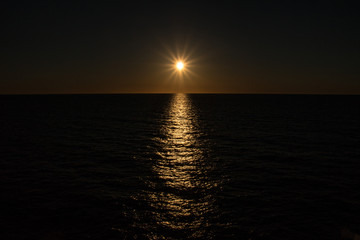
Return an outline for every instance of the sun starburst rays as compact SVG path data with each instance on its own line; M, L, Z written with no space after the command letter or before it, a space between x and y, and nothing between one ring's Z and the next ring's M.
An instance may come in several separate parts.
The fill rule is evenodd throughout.
M189 79L193 76L195 75L193 69L195 66L195 60L191 57L191 53L188 53L188 54L184 51L181 53L177 51L175 53L169 51L169 55L165 58L168 62L166 65L167 71L170 72L170 77L171 79L175 79L183 81L185 79Z
M186 92L193 87L198 85L197 80L202 78L198 71L202 68L199 64L200 60L204 57L199 55L197 48L193 46L190 48L188 43L184 42L183 44L178 43L171 47L170 45L163 44L163 50L157 53L162 57L161 66L161 71L160 76L164 80L164 84L170 91L175 92Z

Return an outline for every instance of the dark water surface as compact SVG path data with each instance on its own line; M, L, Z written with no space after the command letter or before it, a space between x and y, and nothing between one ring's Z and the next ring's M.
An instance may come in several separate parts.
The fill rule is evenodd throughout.
M179 95L68 95L0 96L0 212L0 239L248 239L328 239L355 238L351 233L360 233L360 96L274 95Z

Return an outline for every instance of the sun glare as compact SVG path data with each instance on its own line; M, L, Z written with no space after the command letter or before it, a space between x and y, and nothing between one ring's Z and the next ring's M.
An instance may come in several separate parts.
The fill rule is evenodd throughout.
M170 77L166 80L172 81L173 86L177 86L178 92L181 92L182 87L181 86L185 84L192 84L194 78L199 76L193 71L196 67L196 63L199 59L194 58L194 49L188 50L186 43L184 47L175 46L174 48L166 47L167 53L162 55L166 61L164 71L166 74L170 73Z
M177 62L176 66L178 70L182 70L184 66L183 62L179 61L180 62Z

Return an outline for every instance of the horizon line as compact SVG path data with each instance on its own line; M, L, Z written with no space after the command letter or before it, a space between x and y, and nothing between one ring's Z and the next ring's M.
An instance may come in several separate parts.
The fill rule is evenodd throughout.
M360 95L360 93L265 93L252 93L230 92L177 92L127 92L129 93L124 92L120 92L118 93L0 93L0 96L19 95L142 95L140 94L149 95L154 95L158 94L161 95L172 94L170 95L177 94L188 94L209 95L263 95L342 95L355 96Z

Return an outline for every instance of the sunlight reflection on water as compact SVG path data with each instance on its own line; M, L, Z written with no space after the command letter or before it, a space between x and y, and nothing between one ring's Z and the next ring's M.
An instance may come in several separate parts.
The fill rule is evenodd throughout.
M156 138L159 147L157 153L159 157L153 167L153 171L158 178L154 181L149 183L153 189L148 195L149 202L154 211L156 223L159 227L168 229L171 231L181 231L181 233L176 233L179 238L183 234L183 236L201 237L209 233L207 229L209 226L208 218L215 210L215 206L213 197L209 191L218 185L209 179L208 172L212 169L204 160L207 149L200 139L203 134L199 129L197 119L197 115L188 96L184 94L176 94L172 100L168 112L167 118L162 127L162 138Z

